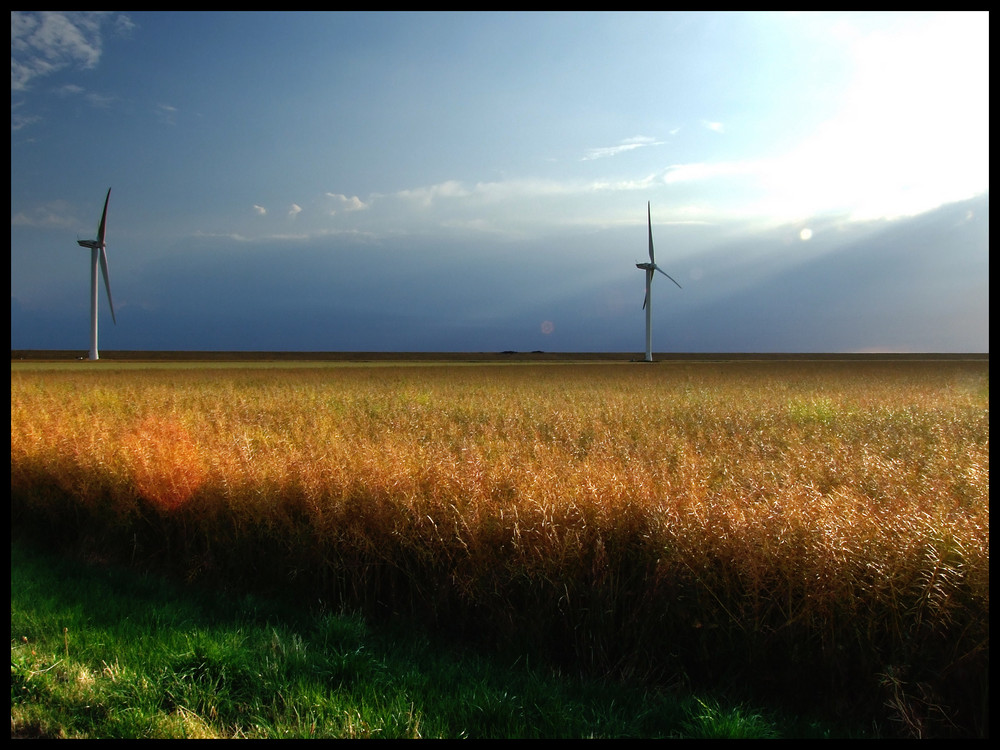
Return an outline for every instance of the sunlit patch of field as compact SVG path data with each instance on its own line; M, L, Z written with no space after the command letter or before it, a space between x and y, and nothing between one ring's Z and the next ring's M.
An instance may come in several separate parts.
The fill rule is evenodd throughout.
M177 569L190 579L287 589L421 622L540 654L573 668L665 679L713 678L751 681L775 689L808 683L815 692L892 704L908 723L975 711L967 691L988 690L989 495L988 362L742 362L471 364L283 366L11 368L11 514L17 524L47 531L55 544L88 543L92 551Z

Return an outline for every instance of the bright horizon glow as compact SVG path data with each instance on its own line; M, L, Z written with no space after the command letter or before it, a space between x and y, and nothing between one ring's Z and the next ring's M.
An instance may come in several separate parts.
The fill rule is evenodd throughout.
M812 263L837 254L833 236L860 242L881 222L897 223L965 201L989 198L989 12L803 13L218 13L11 12L12 347L32 348L31 311L63 310L79 285L79 264L64 242L87 234L96 196L112 185L110 260L125 329L129 308L161 311L171 295L162 285L182 272L171 267L189 252L204 264L243 248L275 285L299 254L315 259L310 284L330 274L329 305L344 301L339 284L359 290L369 278L345 279L340 269L367 246L386 252L383 276L412 305L423 306L403 274L421 279L426 296L455 302L445 324L467 317L470 349L485 319L447 277L458 261L482 276L517 284L490 306L495 336L529 305L540 307L533 333L546 321L545 346L577 348L588 340L546 306L571 297L615 298L630 286L629 263L643 254L644 204L651 201L660 266L698 283L657 307L657 341L667 347L675 306L725 305L735 279L712 277L719 253L734 253L728 274L770 279L793 268L782 241L762 256L756 249L769 233L796 238ZM988 350L988 323L977 318L988 304L988 224L985 245L968 250L980 266L948 289L974 306L955 313L948 332L938 324L932 340ZM594 347L641 348L642 314L614 304ZM932 347L918 320L912 332L891 325L896 342L864 341L855 347ZM243 304L297 307L304 295L284 286ZM816 348L850 346L817 330ZM927 280L913 283L941 284L928 254ZM225 277L214 280L217 299L227 298ZM184 341L183 323L173 322L171 338ZM388 292L374 284L366 297ZM437 324L420 318L423 332Z

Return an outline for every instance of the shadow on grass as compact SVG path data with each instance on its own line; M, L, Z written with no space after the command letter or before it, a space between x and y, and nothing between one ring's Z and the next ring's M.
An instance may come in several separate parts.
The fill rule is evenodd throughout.
M862 736L715 697L589 680L437 640L432 634L413 632L402 622L372 626L351 613L327 611L317 602L227 596L114 567L90 566L11 538L12 737L286 737L605 738L809 737Z

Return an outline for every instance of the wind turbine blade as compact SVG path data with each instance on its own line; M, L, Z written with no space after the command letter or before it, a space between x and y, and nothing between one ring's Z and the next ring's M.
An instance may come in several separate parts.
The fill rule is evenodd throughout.
M680 284L672 277L657 266L655 269L675 283L679 288L682 288Z
M655 263L654 256L653 243L651 227L651 220L650 205L647 201L648 234L649 240L649 255L651 263Z
M107 212L111 189L109 188L106 199L98 232L98 242L103 246L105 241Z
M100 249L100 263L111 311L113 322L116 324L113 302L110 288L108 267L106 251L104 246L102 245Z
M647 290L646 296L645 294L644 301L641 309L645 309L647 305L649 298L649 294Z

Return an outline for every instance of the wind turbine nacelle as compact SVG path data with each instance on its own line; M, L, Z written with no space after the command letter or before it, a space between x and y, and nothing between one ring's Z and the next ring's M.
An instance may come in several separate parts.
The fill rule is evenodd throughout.
M99 249L101 246L99 241L85 240L78 240L78 245L85 248L94 249Z
M654 268L654 265L650 263L636 263L636 267L643 270L650 270Z

